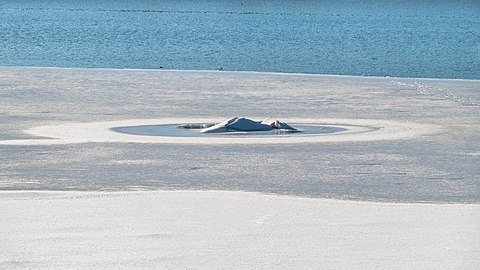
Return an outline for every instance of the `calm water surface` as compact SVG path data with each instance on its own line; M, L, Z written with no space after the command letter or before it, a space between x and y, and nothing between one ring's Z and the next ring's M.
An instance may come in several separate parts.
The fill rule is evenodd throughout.
M100 0L74 1L67 0L57 1L34 0L14 1L0 0L0 65L79 67L101 67L155 69L161 67L171 69L214 69L362 75L480 79L480 2L474 0L452 1L377 1L295 1L291 0L271 1L126 1Z

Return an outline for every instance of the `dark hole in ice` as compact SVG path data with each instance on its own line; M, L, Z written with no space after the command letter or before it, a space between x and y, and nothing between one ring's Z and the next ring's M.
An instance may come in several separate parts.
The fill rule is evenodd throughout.
M312 134L333 133L343 131L346 129L326 125L312 124L299 124L294 127L284 122L268 118L261 121L257 121L245 118L235 117L218 123L193 123L173 124L147 125L120 127L112 128L113 131L134 135L155 136L184 137L224 136L240 136L263 135L305 135Z

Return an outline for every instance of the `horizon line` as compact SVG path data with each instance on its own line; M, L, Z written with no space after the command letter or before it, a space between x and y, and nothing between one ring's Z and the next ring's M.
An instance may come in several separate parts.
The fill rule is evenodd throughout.
M339 74L317 73L286 72L266 71L231 70L215 69L207 70L209 69L178 69L156 68L133 68L99 67L73 67L51 66L27 66L5 65L0 65L0 69L7 68L22 68L45 69L65 69L76 70L74 69L83 70L102 70L125 71L129 70L134 71L171 72L188 72L211 73L215 72L234 73L248 73L257 74L280 75L305 76L319 76L342 77L376 78L406 79L442 80L471 81L480 81L480 79L448 78L422 77L410 77L392 76L386 75L382 76L378 75L359 75Z

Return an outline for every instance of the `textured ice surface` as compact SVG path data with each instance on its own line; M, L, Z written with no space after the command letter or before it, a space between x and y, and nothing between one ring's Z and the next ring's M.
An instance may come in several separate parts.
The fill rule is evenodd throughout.
M365 200L454 202L480 202L480 81L413 79L256 73L80 69L23 68L4 67L0 69L0 140L39 139L23 131L34 127L79 122L83 123L132 119L150 119L176 116L210 118L238 115L254 118L266 115L275 115L278 119L297 118L341 118L407 122L442 126L442 132L411 137L401 140L381 140L329 143L284 144L278 147L273 145L245 145L145 144L101 142L93 143L49 145L0 145L0 188L4 190L23 189L75 190L174 189L218 189L256 191L317 197L347 198Z
M0 244L0 269L197 269L409 269L478 269L480 265L478 259L480 248L480 205L443 204L445 205L373 203L273 196L235 192L153 192L0 192Z

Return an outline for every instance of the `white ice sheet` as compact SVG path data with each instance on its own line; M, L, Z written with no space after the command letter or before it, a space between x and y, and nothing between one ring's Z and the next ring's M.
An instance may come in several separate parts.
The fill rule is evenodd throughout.
M358 202L265 195L252 193L207 191L160 191L156 192L0 192L0 268L111 269L149 268L156 269L478 269L480 249L480 205L456 204L407 204Z

